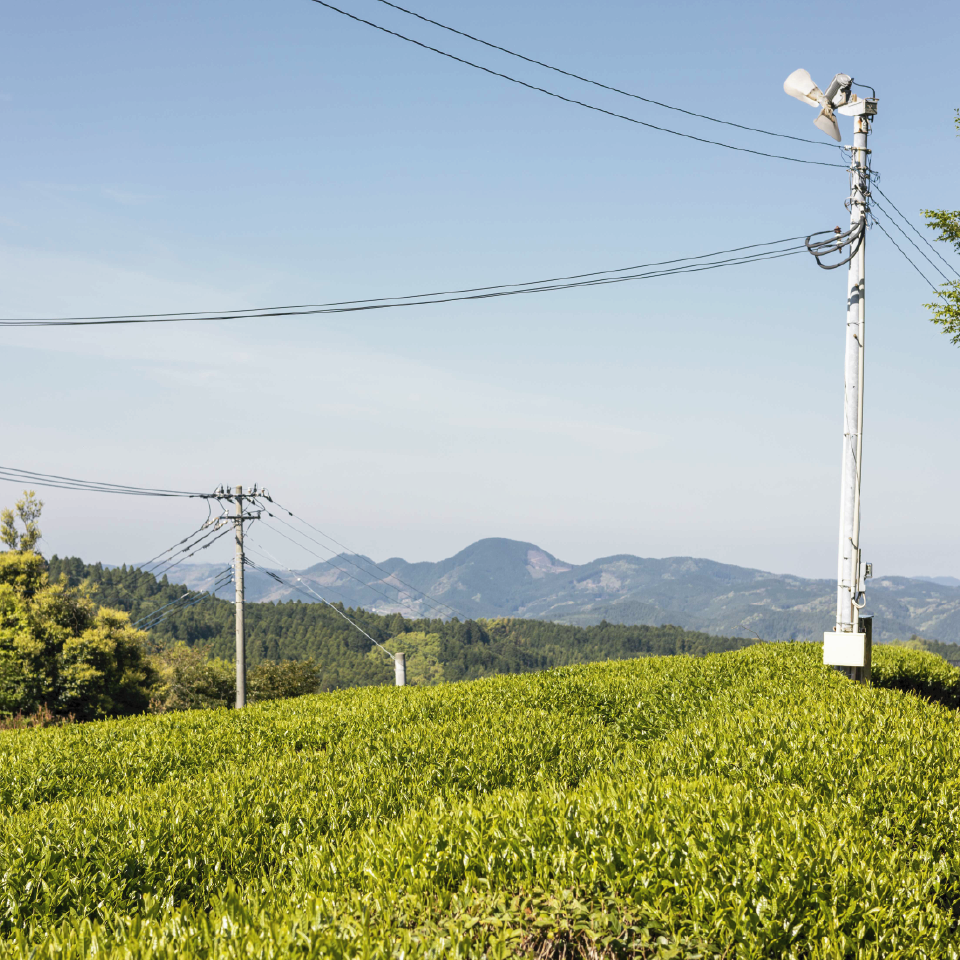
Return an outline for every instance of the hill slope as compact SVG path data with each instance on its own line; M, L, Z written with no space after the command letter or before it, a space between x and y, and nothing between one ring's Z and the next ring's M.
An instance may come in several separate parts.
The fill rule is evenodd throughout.
M407 653L409 683L422 683L470 679L497 674L525 672L554 666L651 654L706 653L739 648L753 640L718 637L668 626L602 624L585 628L536 620L513 619L488 621L408 620L398 614L378 615L359 608L346 608L347 615L377 642ZM321 690L393 682L393 661L330 606L297 601L246 604L247 662L252 666L266 660L313 658L321 672ZM210 646L214 655L233 660L235 648L234 605L210 596L185 594L185 588L136 570L87 565L75 558L49 560L52 580L62 576L72 585L86 581L96 602L125 611L163 647L179 641Z
M0 736L0 841L6 908L0 918L0 957L213 960L241 957L487 958L738 957L956 957L960 876L954 851L960 795L959 716L903 692L858 687L821 665L814 645L776 644L705 658L651 658L421 689L383 688L301 698L247 709L146 717Z
M666 623L713 634L781 640L819 637L835 623L835 585L832 581L805 579L689 557L652 559L619 554L580 565L565 563L532 543L495 538L481 540L439 563L410 563L395 557L376 565L367 558L349 554L309 568L304 574L329 598L381 613L400 612L407 616L438 616L438 606L427 603L416 591L423 591L466 617L525 617L585 625L602 622L655 625ZM867 612L875 614L875 637L883 642L916 634L950 643L960 643L960 588L943 582L890 576L869 581ZM286 599L300 595L255 571L250 575L251 599ZM213 581L214 567L185 571L185 582L199 588Z

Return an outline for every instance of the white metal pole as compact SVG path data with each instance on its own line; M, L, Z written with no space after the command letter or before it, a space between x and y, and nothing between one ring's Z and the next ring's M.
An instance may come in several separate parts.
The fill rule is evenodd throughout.
M845 355L844 430L842 464L836 632L858 633L858 612L857 597L860 591L860 480L862 460L864 345L865 323L865 233L860 239L859 251L849 263ZM855 119L850 207L851 227L856 227L865 218L867 182L867 140L869 121L866 115L857 115Z
M395 672L395 686L405 686L406 681L405 656L405 652L398 652L394 654Z
M245 688L246 676L244 622L244 574L242 486L236 486L235 534L236 545L235 558L235 607L236 629L236 708L244 708L246 703L246 692Z

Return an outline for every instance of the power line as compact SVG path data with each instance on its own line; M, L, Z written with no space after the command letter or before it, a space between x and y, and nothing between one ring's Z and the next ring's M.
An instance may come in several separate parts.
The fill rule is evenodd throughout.
M779 133L724 120L668 104L621 89L554 66L503 47L437 21L387 0L378 0L384 5L450 32L527 62L609 91L650 104L698 118L752 132L811 144L832 149L843 149L822 140L817 140Z
M192 534L188 540L192 540L182 547L178 545L178 549L170 548L175 551L168 557L162 560L149 561L138 569L142 572L158 577L160 569L172 563L175 557L181 554L185 554L193 548L212 536L215 529L205 524L200 529L204 532Z
M318 599L333 610L348 623L350 624L369 640L384 651L391 660L395 659L393 654L382 644L371 636L361 627L333 604L332 604L309 586L309 583L305 583L306 588ZM278 560L259 544L260 547L272 561L282 567L299 582L304 583L303 578L287 567ZM293 586L291 583L287 586Z
M693 256L676 258L668 260L541 279L537 280L496 284L478 287L433 291L419 294L311 304L303 304L233 309L214 311L193 311L157 313L47 318L36 318L33 323L69 321L117 320L128 320L159 318L217 319L280 315L269 311L307 311L320 308L395 302L499 290L512 287L528 287L623 273L657 267L676 265L766 247L776 247L783 244L804 240L806 235L800 235L774 241L754 243ZM3 323L16 324L22 322L17 319L8 319Z
M913 261L886 230L879 221L874 221L876 225L885 235L907 261L922 278L929 287L939 296L947 302L940 291L937 288L925 275L922 271Z
M405 583L393 574L380 567L372 561L314 527L313 529L348 553L361 558L386 576L380 578L376 578L374 582L390 586L395 586L389 582L391 578L395 580L426 599L431 607L443 617L447 617L451 615L442 608L444 607L454 614L460 615L457 610L417 588ZM304 532L294 527L282 518L270 512L268 508L260 504L261 508L273 519L277 520L299 535L309 540L330 553L335 553L332 549ZM301 547L313 555L361 583L365 586L373 589L372 584L364 583L331 560L326 560L306 547ZM369 576L371 572L354 561L346 554L341 554L342 559L349 563L362 573ZM276 501L271 501L291 516L306 524L302 518L297 517L285 507ZM379 594L392 602L395 602L384 594ZM417 613L417 619L422 618ZM398 597L397 602L401 602Z
M407 583L394 573L389 572L371 560L370 565L387 576L395 579L404 586L446 608L465 621L472 619L454 607L443 601ZM356 552L302 518L297 516L285 506L274 500L273 502L291 516L343 549L357 556L361 556Z
M403 602L390 597L386 594L378 590L370 584L365 582L348 571L338 566L328 559L322 557L309 548L268 524L265 525L271 529L278 535L304 550L321 561L321 562L330 566L361 585L361 586L370 590L391 603ZM411 607L411 612L417 613ZM418 615L416 619L421 619Z
M89 481L25 470L18 468L0 466L0 480L66 489L139 496L202 498L213 498L213 494L156 488L147 488L96 481Z
M788 243L805 238L801 236L773 242L753 244L712 253L546 280L453 290L438 293L282 307L270 307L218 312L214 311L33 319L11 318L0 321L0 326L19 327L74 326L182 322L208 320L234 320L335 314L493 298L497 297L549 292L648 279L683 273L690 273L775 259L791 255L805 249L803 245L776 248L778 244ZM741 254L718 260L709 260L728 253ZM215 498L214 494L180 494L185 495ZM754 254L742 254L743 250L755 250ZM761 247L773 247L777 249L756 250Z
M215 542L233 531L232 527L228 526L223 530L204 543L197 541L198 544L202 544L180 558L160 572L158 576L166 576L173 569L185 560L199 552L208 548Z
M774 154L696 136L646 122L554 92L454 55L345 11L323 0L311 0L316 3L353 20L437 54L465 65L559 100L638 125L702 143L718 146L729 150L804 164L846 169L845 165Z
M178 611L169 608L179 605L186 599L198 592L189 590L179 597L139 619L132 626L139 629L148 630L164 620L171 614ZM186 609L198 602L209 597L214 597L217 591L231 582L233 574L232 569L228 567L218 575L210 589L202 593L191 602L178 607L178 609ZM146 621L151 621L142 627L138 626ZM163 610L169 611L159 616Z
M374 587L372 583L366 582L338 565L331 559L324 558L308 547L281 532L271 525L267 524L274 532L288 540L329 566L349 577L363 587L372 591L392 604L397 603L406 607L416 620L426 618L413 607L410 601L405 601L398 596L393 598ZM293 527L281 518L276 516L263 508L271 517L284 524L296 533L309 539L325 549L329 549L312 538ZM440 614L441 618L450 615L436 605L428 601L428 605ZM367 571L344 555L343 559L365 574L370 575ZM385 578L377 578L373 582L391 586Z
M145 568L149 567L162 557L184 544L202 531L206 525L205 523L177 543L163 551L152 559L147 561L143 564L138 569L145 572Z
M175 609L172 609L155 620L138 629L149 630L154 628L173 614L181 612L207 599L223 599L217 598L211 593L205 593L190 602ZM232 580L232 575L222 583L218 585L216 589L218 589L229 584Z
M214 584L212 592L205 592L196 596L187 604L182 601L194 595L196 591L190 591L171 603L138 621L133 626L143 630L151 629L171 615L195 605L205 599L211 598L220 599L215 597L215 592L232 581L232 571L225 576L221 575L221 579ZM166 609L166 607L172 607L165 613L160 614L160 610ZM137 626L145 621L151 621L142 626Z
M887 195L883 192L878 183L874 180L872 186L891 206L901 218L927 245L948 268L960 278L960 273L950 262L945 259L937 248L931 243L929 239L916 228L910 219L905 216Z
M879 202L874 199L872 206L881 211L887 216L889 221L899 232L914 248L937 272L945 282L950 282L950 279L937 265L916 243L903 229L896 220Z

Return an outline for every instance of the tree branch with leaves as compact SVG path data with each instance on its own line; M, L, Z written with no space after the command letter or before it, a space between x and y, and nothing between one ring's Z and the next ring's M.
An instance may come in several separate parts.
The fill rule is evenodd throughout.
M950 336L953 344L960 346L960 279L946 282L936 290L940 301L923 305L933 313L931 320L943 328L943 332ZM937 240L952 245L960 256L960 211L942 210L926 210L922 212L927 221L927 226L937 232ZM960 109L957 109L954 123L960 130Z
M36 550L36 546L42 535L38 522L44 503L36 498L35 491L24 491L24 495L16 504L14 510L7 508L0 511L0 542L5 543L10 550L21 552L31 552ZM23 534L18 530L16 524L17 518L24 527Z

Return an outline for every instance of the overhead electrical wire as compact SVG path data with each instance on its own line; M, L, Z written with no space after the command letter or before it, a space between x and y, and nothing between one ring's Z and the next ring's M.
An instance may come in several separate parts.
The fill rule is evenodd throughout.
M891 206L901 218L923 241L952 272L960 279L960 273L955 266L945 259L937 248L931 243L929 239L916 228L911 220L905 216L887 195L883 192L875 178L870 190L876 190Z
M255 570L272 579L286 588L294 590L306 597L313 603L316 599L294 585L281 578L276 572L265 566L260 565L251 560L245 555L245 563ZM327 585L324 585L325 592L332 592L341 598L338 602L343 604L345 608L349 606L350 602L341 591ZM261 557L264 562L270 562L255 549L250 551Z
M328 606L369 640L385 652L390 659L394 659L394 655L381 643L375 639L335 605L331 603L311 588L308 582L277 559L267 550L258 543L259 549L263 551L269 559L284 569L299 582L304 584L307 590L319 600ZM286 585L293 586L291 583Z
M160 560L154 559L137 568L143 572L159 576L158 571L170 564L179 554L185 554L214 534L215 529L208 524L204 524L201 529L193 534L183 546L177 545L177 548L166 551L170 555Z
M146 572L146 568L152 565L162 557L189 541L203 531L208 524L204 523L190 534L177 543L163 551L159 554L147 561L138 568Z
M406 607L411 614L413 619L425 619L422 613L414 608L411 602L400 598L398 589L398 596L394 598L376 588L373 583L394 586L388 583L388 578L379 578L370 583L361 579L342 567L336 564L333 559L324 558L302 543L286 535L271 524L266 523L267 527L283 538L296 545L322 562L343 574L384 599L391 604L399 604ZM428 600L427 605L440 614L441 618L450 616L447 612ZM270 512L266 511L272 518L278 520L300 535L313 540ZM369 576L369 572L345 556L343 559L350 563L359 570ZM318 541L312 540L320 545Z
M875 220L874 223L885 235L907 261L921 277L928 286L930 286L934 293L941 297L945 302L947 302L940 290L938 290L935 284L931 282L917 265L900 246L883 226L880 222Z
M801 142L831 149L843 149L824 141L785 134L745 125L692 111L633 93L560 68L516 52L468 33L444 24L388 0L377 0L382 4L427 23L527 62L597 87L656 106L694 117L752 132Z
M804 240L805 235L770 242L750 244L704 254L626 267L537 280L402 296L277 307L247 308L238 310L66 317L29 319L11 318L0 320L0 326L15 327L77 326L251 319L335 314L482 299L589 287L703 271L781 258L805 250L804 245L782 246ZM171 492L170 495L211 497L215 495Z
M889 221L914 248L937 272L944 281L951 282L951 279L940 268L917 244L903 229L892 215L874 198L873 206L880 210L888 217Z
M174 600L160 607L131 624L132 628L138 628L140 624L153 619L162 611L179 602L185 598L190 596L192 592L188 590Z
M388 571L373 561L369 561L370 565L388 577L393 579L434 603L446 608L457 616L462 617L465 621L471 618L459 611L454 607L434 596L408 583L392 572ZM274 504L288 513L292 517L341 548L356 556L361 556L353 550L301 517L297 516L287 507L275 500L271 500Z
M138 620L133 626L142 629L148 629L178 610L187 608L204 599L215 596L217 591L232 581L232 570L228 569L220 574L209 590L201 592L197 591L188 591L175 600ZM194 598L188 603L182 602L191 598ZM147 621L147 626L138 626ZM168 612L161 613L164 609Z
M403 601L392 598L368 583L336 564L330 559L324 558L311 549L300 542L285 534L269 523L265 523L265 526L279 536L292 543L319 560L324 564L329 566L348 577L365 588L369 589L390 603L402 603Z
M197 591L187 591L176 599L139 619L132 626L137 629L148 630L153 628L172 614L188 608L205 599L215 596L217 591L232 582L233 572L229 567L218 575L214 582L208 590L201 593ZM182 603L193 595L194 599L188 603Z
M205 593L190 602L176 608L168 611L155 620L137 629L146 630L153 629L170 616L174 614L190 608L208 599L223 599L221 598L216 598L213 593ZM233 578L226 578L228 579L218 586L217 589L230 583Z
M846 165L779 155L744 147L737 146L685 133L647 122L569 97L473 62L422 42L346 11L323 0L310 0L313 2L353 20L442 56L491 75L496 76L529 89L580 107L651 129L703 143L713 145L730 150L803 164L847 169Z
M0 466L0 480L7 480L19 483L28 483L40 486L138 496L201 498L214 499L214 494L156 488L147 488L96 481L87 481L63 476L40 473L19 468Z
M227 527L204 543L197 542L201 544L190 552L185 554L168 566L158 572L154 572L154 576L158 578L169 574L169 572L190 557L203 550L209 548L212 544L228 534L233 532L232 527Z

